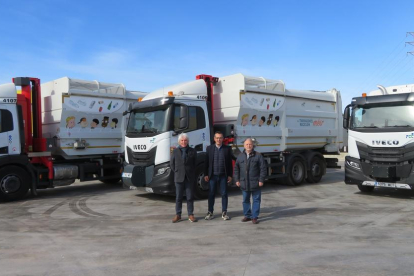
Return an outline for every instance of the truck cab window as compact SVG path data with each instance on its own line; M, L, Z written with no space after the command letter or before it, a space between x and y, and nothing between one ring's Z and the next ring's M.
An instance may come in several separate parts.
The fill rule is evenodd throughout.
M9 110L1 109L0 110L0 133L1 133L13 130L13 120L11 112Z
M206 127L205 120L204 110L200 107L193 106L189 106L188 109L189 122L188 127L185 131L191 131L199 129L202 129ZM174 130L175 130L179 129L180 115L180 110L179 108L175 108L174 117Z

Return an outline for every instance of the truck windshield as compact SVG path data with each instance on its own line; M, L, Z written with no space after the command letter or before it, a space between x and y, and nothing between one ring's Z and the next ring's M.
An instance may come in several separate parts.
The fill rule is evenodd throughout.
M380 105L371 105L355 107L352 112L352 118L351 129L358 131L375 132L401 132L414 130L414 107L412 103L402 104L401 103L397 105L394 103L387 105L382 104Z
M130 116L127 129L127 135L136 135L145 134L145 136L149 136L154 135L168 131L169 119L170 105L166 106L161 106L156 108L137 110L133 111Z

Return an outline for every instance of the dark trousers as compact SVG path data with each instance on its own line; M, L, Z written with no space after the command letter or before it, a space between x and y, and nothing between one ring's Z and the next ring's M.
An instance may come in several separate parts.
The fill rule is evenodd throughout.
M209 188L208 207L208 211L212 213L213 213L214 209L215 199L215 194L217 185L219 185L222 198L222 212L227 211L228 202L227 185L227 177L224 175L221 176L213 175L209 182Z
M255 191L242 191L243 199L243 212L245 217L250 218L255 218L257 219L259 217L261 200L261 189L259 189ZM250 197L252 197L253 203L251 206Z
M181 216L182 210L182 205L184 193L184 190L186 193L187 207L188 215L193 215L194 206L193 191L193 185L189 182L187 178L185 178L184 182L175 182L176 190L176 214Z

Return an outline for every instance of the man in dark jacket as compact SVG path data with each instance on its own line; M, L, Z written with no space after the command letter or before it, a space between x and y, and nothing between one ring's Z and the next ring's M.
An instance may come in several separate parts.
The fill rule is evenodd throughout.
M186 195L188 216L190 222L196 222L196 220L193 213L194 209L193 191L196 180L195 169L196 171L196 158L197 154L196 150L188 146L189 140L187 135L183 133L179 135L178 140L179 146L173 150L170 162L171 169L174 173L174 178L176 189L176 215L171 222L175 223L181 220L182 206L183 195L185 189Z
M208 212L205 218L207 220L214 218L213 211L214 213L215 194L217 185L219 185L222 198L222 217L225 221L230 219L227 213L228 200L227 187L227 183L231 182L233 173L231 147L223 145L223 135L220 131L216 131L214 137L215 144L207 147L206 152L206 157L204 171L204 180L209 183Z
M246 222L252 220L253 224L257 224L260 211L261 195L261 187L263 186L267 168L266 164L262 155L253 149L253 140L249 138L245 140L244 145L245 150L238 157L234 169L234 180L236 181L236 185L241 188L243 195L243 207L244 217L241 222ZM251 196L253 201L252 207L250 201Z

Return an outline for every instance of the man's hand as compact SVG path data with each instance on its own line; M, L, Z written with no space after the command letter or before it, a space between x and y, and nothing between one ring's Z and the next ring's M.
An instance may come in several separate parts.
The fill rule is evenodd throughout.
M232 177L228 176L227 181L227 183L230 183L232 181Z
M204 177L205 182L209 182L209 177L207 176Z
M239 187L240 187L240 182L236 182L236 186Z
M259 186L261 187L265 184L263 182L259 182Z

